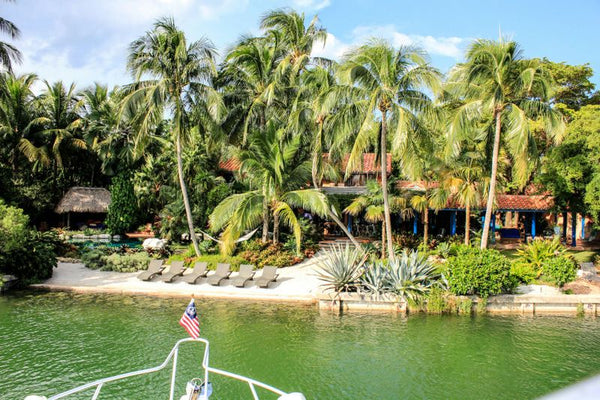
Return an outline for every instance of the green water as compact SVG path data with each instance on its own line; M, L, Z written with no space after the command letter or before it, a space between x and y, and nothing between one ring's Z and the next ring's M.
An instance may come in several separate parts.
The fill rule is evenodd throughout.
M533 398L600 371L600 320L550 317L450 317L416 315L406 318L388 314L349 314L338 316L306 306L265 304L234 301L197 300L202 335L211 341L211 365L258 379L287 391L301 391L310 399L520 399ZM145 297L26 292L9 296L0 296L0 398L14 400L33 393L51 395L94 379L160 364L177 339L186 337L178 322L188 300ZM100 399L167 399L170 370L157 375L134 379L124 384L106 386ZM201 348L192 344L181 348L179 387L183 387L186 380L199 375ZM231 399L248 398L249 392L243 385L214 375L215 392L210 399Z

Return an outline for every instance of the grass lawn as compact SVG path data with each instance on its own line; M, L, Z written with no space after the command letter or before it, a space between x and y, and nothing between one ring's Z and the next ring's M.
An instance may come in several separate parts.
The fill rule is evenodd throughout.
M578 263L587 262L593 262L595 256L600 254L600 251L590 250L568 250L568 254L572 256ZM499 251L508 258L512 260L517 258L517 249L504 249Z
M598 251L589 250L583 251L569 250L568 253L573 256L575 260L579 263L586 262L593 262L596 255L600 254L600 252Z

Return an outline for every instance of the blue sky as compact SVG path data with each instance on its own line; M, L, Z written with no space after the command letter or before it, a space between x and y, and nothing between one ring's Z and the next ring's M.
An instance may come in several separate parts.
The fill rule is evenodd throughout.
M572 64L589 63L596 72L593 81L600 87L600 54L597 43L600 33L600 0L553 1L521 0L390 1L332 0L33 0L16 0L16 2L0 2L1 16L15 23L22 31L22 37L13 43L24 53L24 64L15 68L17 73L34 72L44 79L76 82L79 87L85 87L96 81L112 85L130 82L125 66L128 44L149 29L155 19L166 15L173 16L191 40L204 36L210 38L222 54L243 34L258 34L258 20L267 10L283 7L290 7L305 12L308 18L316 13L329 33L327 44L314 49L315 54L336 58L353 46L373 36L383 37L395 44L419 44L429 52L432 64L444 72L461 60L465 49L473 38L498 39L499 28L503 35L520 43L527 57L543 57Z

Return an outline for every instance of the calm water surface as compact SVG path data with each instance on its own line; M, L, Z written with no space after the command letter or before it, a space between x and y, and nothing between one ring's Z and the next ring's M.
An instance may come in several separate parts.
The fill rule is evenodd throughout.
M258 379L287 391L301 391L310 399L524 399L533 398L596 373L600 373L600 320L548 317L450 317L417 315L406 318L388 314L349 314L341 316L319 312L312 307L254 303L235 301L197 300L202 335L211 341L211 365ZM0 297L0 399L19 400L32 393L51 395L94 379L161 364L176 340L187 335L177 323L188 300L129 296L26 292ZM101 399L167 399L170 370L157 375L133 379L124 384L106 386ZM187 344L180 354L180 388L188 379L200 375L201 347ZM241 383L213 376L215 391L211 399L248 399L249 391Z

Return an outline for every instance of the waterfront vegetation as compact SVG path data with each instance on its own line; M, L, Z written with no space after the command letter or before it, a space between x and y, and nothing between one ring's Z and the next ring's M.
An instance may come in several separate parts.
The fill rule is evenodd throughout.
M355 249L335 249L326 256L319 274L327 287L335 292L363 290L377 296L391 294L416 303L431 296L429 309L437 309L447 296L477 295L483 297L513 291L518 284L545 283L561 287L575 278L576 259L558 241L536 240L509 255L488 248L489 224L496 194L550 193L555 196L556 212L573 211L599 221L600 205L600 97L590 81L593 72L588 65L573 66L544 59L527 59L515 41L475 39L460 62L446 76L431 66L426 53L418 47L398 47L375 37L350 50L338 61L312 57L312 50L328 36L316 17L310 20L292 10L275 10L263 16L258 37L243 37L219 57L210 39L189 40L171 18L162 18L130 45L127 67L134 77L132 83L111 89L99 83L80 90L70 83L45 81L36 74L13 75L9 63L18 61L18 52L0 42L0 59L6 70L0 74L0 240L0 272L17 276L25 284L50 277L58 255L82 259L89 268L126 272L143 269L151 256L185 261L188 266L199 260L215 263L291 266L316 253L325 220L337 225L353 244ZM146 254L141 248L67 245L53 232L37 231L60 222L52 210L67 189L74 186L110 187L112 200L106 221L107 234L121 234L147 224L156 235L171 242L160 254ZM366 182L366 193L356 196L328 196L322 189L324 182L343 182L361 167L364 153L376 154L377 179ZM429 217L450 203L465 208L465 236L430 236ZM380 241L360 244L343 221L345 213L378 225ZM422 236L394 230L391 215L402 217L418 216L423 225ZM403 190L397 184L401 179L423 182L424 190ZM220 243L196 240L200 229L220 237ZM256 237L238 242L245 233L256 229ZM392 172L388 176L386 154L392 157ZM476 218L485 204L484 224ZM18 35L16 27L9 25L9 35ZM182 233L193 243L180 244ZM233 170L222 167L230 162L238 165Z

